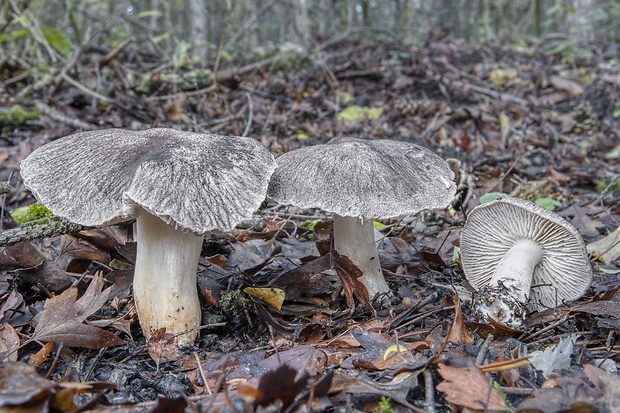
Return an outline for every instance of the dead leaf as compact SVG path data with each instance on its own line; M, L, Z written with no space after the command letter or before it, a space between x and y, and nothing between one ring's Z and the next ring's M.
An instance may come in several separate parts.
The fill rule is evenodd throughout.
M149 410L149 413L183 413L187 411L186 408L188 405L186 398L182 397L179 397L174 399L164 398L159 398L155 406L152 410Z
M455 306L455 314L453 324L449 334L448 340L456 344L460 344L462 345L471 343L473 340L471 336L468 332L463 321L462 312L459 297L457 292L453 297L453 301Z
M50 343L45 344L40 350L29 358L29 362L30 364L34 364L36 366L40 366L47 358L51 352L52 349L54 344L52 342L48 342Z
M442 377L445 380L437 385L437 389L445 393L447 401L456 405L476 410L493 411L511 411L499 391L495 388L491 379L486 377L471 361L467 368L456 368L445 365L441 363L438 366L438 372Z
M410 390L418 385L417 373L406 372L395 375L391 381L385 382L381 382L370 380L362 380L358 377L351 377L347 372L336 372L333 379L331 392L341 391L345 393L358 394L368 394L387 397L413 411L417 411L416 407L410 404L407 399Z
M578 312L582 312L591 314L599 316L610 316L613 318L620 318L620 302L616 301L594 301L572 307L570 311Z
M243 291L247 294L260 298L266 303L271 306L280 311L284 302L285 298L285 291L279 288L251 287L246 287Z
M301 377L295 380L298 371L284 364L274 370L270 371L262 375L259 380L258 386L254 387L246 383L239 383L237 390L240 396L249 402L253 404L254 407L267 405L277 400L281 401L283 411L292 404L301 391L306 385L308 378L307 374L303 373Z
M110 255L70 235L65 234L60 237L59 254L55 261L59 267L70 273L81 273L85 272L89 265L95 262L101 263L107 265L110 261Z
M22 295L18 293L15 288L6 298L2 304L0 308L0 322L8 322L18 314L24 305L24 301Z
M609 263L620 256L620 226L613 231L613 232L602 238L587 245L587 251L590 253L596 253L603 263Z
M65 411L77 409L73 402L73 396L78 393L93 392L100 389L111 389L116 387L112 384L104 383L57 382L45 379L38 374L35 367L23 362L6 362L0 364L0 410L5 411L23 411L48 411L47 405L54 406L54 411ZM34 406L38 406L39 410L29 410Z
M10 324L5 323L0 326L0 361L4 361L6 360L14 362L17 361L17 349L19 348L20 340L19 336L15 330Z
M583 87L578 83L574 81L564 78L557 76L550 76L549 81L552 86L558 90L565 91L569 93L574 96L578 96L584 93Z
M83 323L87 318L99 310L106 302L110 293L110 288L102 291L103 281L102 276L95 276L83 296L77 300L77 288L71 288L57 296L46 300L43 311L35 317L36 323L35 331L29 341L42 341L58 343L63 343L68 346L83 347L94 349L119 345L125 342L111 333Z
M347 305L351 312L355 310L355 304L353 299L354 295L363 305L368 305L371 309L369 294L367 288L359 279L363 274L361 270L353 264L353 263L348 257L340 255L339 253L334 250L331 253L332 266L336 271L341 280L345 294Z
M165 328L160 328L162 329L155 330L148 339L147 348L149 354L156 364L158 368L161 363L178 360L182 358L182 354L175 339L174 335L167 333Z
M299 345L290 349L271 356L263 360L258 362L256 367L260 371L276 370L281 364L285 364L298 372L297 377L298 379L305 375L312 377L325 370L327 363L327 357L324 351L318 349L313 346L307 345Z

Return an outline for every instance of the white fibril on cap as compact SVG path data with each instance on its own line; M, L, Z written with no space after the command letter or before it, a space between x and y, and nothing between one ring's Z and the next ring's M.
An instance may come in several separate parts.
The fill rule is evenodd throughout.
M278 166L269 185L268 196L282 204L288 204L304 208L318 208L334 214L334 247L339 254L347 256L364 274L360 279L366 287L371 299L378 294L390 292L382 273L376 248L372 219L399 217L416 213L423 209L442 208L448 205L455 195L454 175L447 162L428 149L411 143L391 140L366 140L354 138L335 138L325 144L306 147L289 152L276 159Z
M584 295L592 282L592 271L583 240L578 231L562 217L532 202L516 198L506 197L475 207L469 214L463 229L460 242L462 266L467 280L479 292L474 302L474 311L484 320L491 318L511 328L521 328L526 311L537 311L558 306L577 299Z
M213 230L229 230L242 221L249 218L264 200L269 179L276 166L273 156L254 139L185 132L162 128L138 131L109 129L72 134L45 145L31 153L21 164L21 174L25 184L37 199L56 215L82 225L93 226L112 224L136 218L137 253L134 280L134 297L141 326L147 338L153 330L164 328L174 334L200 326L201 314L196 285L196 273L204 234ZM194 331L178 337L179 344L193 342L198 333Z

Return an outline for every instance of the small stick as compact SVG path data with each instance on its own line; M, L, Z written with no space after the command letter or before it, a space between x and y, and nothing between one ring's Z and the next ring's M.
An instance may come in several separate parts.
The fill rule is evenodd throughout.
M57 364L58 361L61 353L64 348L64 344L65 343L61 342L58 347L55 357L45 377L46 379L50 377Z
M55 236L64 234L71 233L90 228L82 225L76 224L61 218L47 218L50 220L45 224L21 226L13 229L5 230L0 232L0 246L6 246L15 244L23 241L27 241Z
M251 127L253 119L253 107L251 94L248 92L246 92L246 96L248 101L248 117L245 130L241 136L243 137L247 137Z
M197 353L194 350L193 354L196 360L201 377L209 395L213 394L213 392L210 387L207 380L206 375L204 371L199 357Z
M494 338L493 334L489 334L481 346L475 362L475 366L480 366L483 362L488 352Z
M428 368L424 370L423 374L425 385L425 402L426 406L425 407L426 413L436 413L435 406L434 388L434 384L432 375L432 371Z
M567 321L570 315L570 311L566 315L557 321L545 327L540 330L525 337L520 337L519 339L525 342L539 336L544 333L557 327Z
M8 181L6 182L0 183L0 195L12 192L13 189L9 182Z

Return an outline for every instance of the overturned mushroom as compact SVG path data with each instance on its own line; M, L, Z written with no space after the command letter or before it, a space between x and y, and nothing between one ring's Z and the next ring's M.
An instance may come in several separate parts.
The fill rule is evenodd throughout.
M523 327L523 318L527 311L538 311L578 299L585 293L591 284L592 272L583 240L577 230L560 216L531 202L516 198L501 198L494 201L479 205L471 211L464 226L460 241L462 265L467 280L478 291L473 304L475 313L483 320L492 319L509 327L519 329Z
M25 184L37 199L57 215L83 225L94 226L112 224L136 218L137 251L134 280L134 297L141 326L147 338L155 329L165 328L173 334L198 327L202 318L196 284L196 273L204 234L215 229L229 230L241 221L250 217L264 199L269 179L275 168L273 157L262 145L253 139L202 134L162 128L137 131L110 129L74 134L45 145L31 153L21 164L21 173ZM193 342L198 334L195 330L178 337L179 344Z
M364 273L360 280L366 287L370 298L390 291L381 270L375 242L372 219L397 217L415 213L424 209L445 207L452 199L455 193L454 175L445 161L429 150L411 143L391 140L365 140L353 138L335 138L326 144L307 147L291 151L277 158L278 168L272 177L267 195L282 204L289 204L304 208L318 208L334 213L334 248L339 254L347 256Z

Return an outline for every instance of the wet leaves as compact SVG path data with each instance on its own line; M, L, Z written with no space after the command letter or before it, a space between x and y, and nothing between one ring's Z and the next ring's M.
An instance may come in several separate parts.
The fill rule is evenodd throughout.
M99 328L85 324L86 319L100 309L107 301L110 293L110 289L103 290L103 280L102 276L96 276L89 285L85 293L78 299L78 288L70 288L58 296L46 300L43 311L37 315L35 330L29 341L42 341L58 343L63 343L68 346L74 346L95 349L112 346L123 345L124 341L115 335Z
M342 409L374 411L380 397L389 398L396 411L418 411L433 393L437 410L511 410L509 402L522 412L556 412L618 411L618 376L586 364L591 359L610 362L618 358L617 332L620 317L617 294L620 283L615 237L620 216L617 186L618 118L613 114L620 98L620 79L605 54L576 68L565 66L552 56L522 54L513 49L461 47L446 41L416 50L354 38L326 48L323 69L312 67L275 74L266 68L231 82L251 94L253 120L246 119L248 96L215 90L207 97L158 99L156 94L177 93L176 86L164 82L166 68L148 75L156 87L145 96L123 73L142 74L144 57L135 49L102 78L104 83L119 75L121 81L100 89L113 91L118 104L85 105L79 92L63 83L47 99L60 112L83 119L81 126L122 127L153 124L187 129L182 120L207 117L219 123L191 125L197 130L211 127L213 132L239 135L246 130L277 154L339 135L413 140L458 160L460 172L468 175L464 212L487 198L513 193L542 200L574 224L589 245L599 273L586 300L530 316L526 331L507 330L498 325L471 323L470 306L460 303L453 290L464 285L454 250L465 215L458 211L381 221L380 262L395 294L373 313L357 270L346 258L330 254L331 217L323 211L291 209L268 202L244 229L207 237L198 274L205 328L194 350L202 363L202 374L192 353L180 350L164 331L156 332L148 343L136 328L131 293L132 263L136 257L129 226L114 226L2 248L0 255L0 353L12 361L27 358L44 371L57 359L49 382L35 372L15 369L10 374L29 378L15 402L54 410L73 408L75 389L65 389L60 377L83 365L102 381L110 377L122 384L108 397L119 406L98 405L99 411L131 411L129 400L153 401L143 408L154 412L192 410L220 412L314 408L316 412ZM17 172L19 161L43 141L72 132L76 124L43 116L40 124L7 132L0 143L0 179ZM584 332L573 353L547 382L521 357L523 349L543 351L575 331ZM7 197L7 210L30 202L29 193L19 189ZM96 78L81 56L74 69L87 80ZM102 270L113 286L104 290L102 278L94 277L82 295L87 279ZM351 64L367 67L374 77L354 77ZM326 85L324 68L329 67L338 83ZM43 347L19 342L29 336L47 344ZM435 374L435 388L426 388L428 372ZM545 183L545 192L532 189L536 182ZM59 352L60 341L73 349ZM188 397L174 398L179 387ZM234 306L221 305L233 295ZM8 71L19 80L18 67ZM192 72L181 65L179 75Z
M112 384L104 383L60 382L45 379L38 374L34 366L21 362L5 362L0 365L0 408L4 411L47 411L51 410L60 411L68 411L77 409L73 399L76 394L85 393L93 393L101 390L114 388Z
M437 389L446 394L446 400L458 406L466 407L470 409L489 411L513 411L508 406L500 393L495 387L492 379L485 376L477 367L472 364L465 368L455 368L442 364L438 364L438 372L444 380L437 385Z

